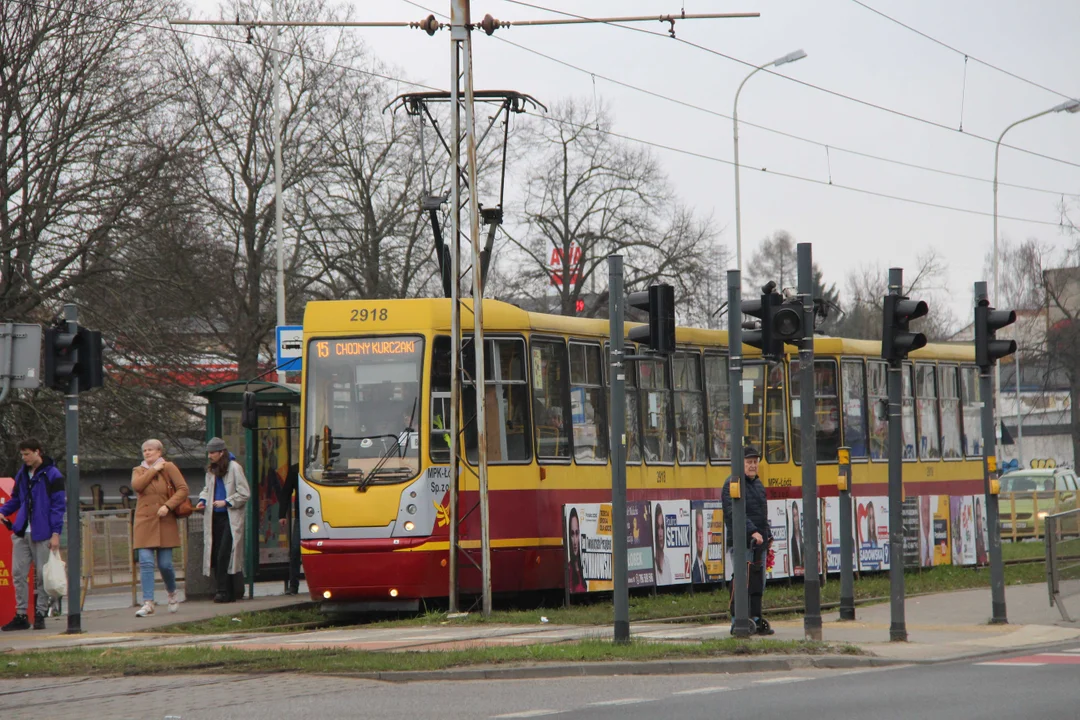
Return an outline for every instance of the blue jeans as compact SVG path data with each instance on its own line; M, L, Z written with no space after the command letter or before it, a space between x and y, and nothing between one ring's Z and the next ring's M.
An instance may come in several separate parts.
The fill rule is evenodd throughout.
M142 593L144 602L153 602L155 581L154 582L155 559L168 593L176 592L175 572L173 566L173 548L139 548L138 553Z

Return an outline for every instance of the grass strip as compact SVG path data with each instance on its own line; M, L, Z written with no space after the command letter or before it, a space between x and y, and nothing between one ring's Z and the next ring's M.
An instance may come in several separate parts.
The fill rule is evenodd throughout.
M258 631L287 632L309 630L332 620L319 610L316 603L301 606L238 614L158 628L152 632L184 634L221 634ZM630 617L632 621L661 620L671 618L692 618L727 611L728 590L699 590L692 594L684 589L660 592L655 596L646 592L634 593L630 599ZM453 622L464 623L537 624L542 616L556 624L587 625L610 624L613 612L610 595L598 595L593 597L575 598L575 603L568 608L560 606L496 610L488 620L479 613L472 613ZM956 567L950 565L907 571L905 575L905 592L910 595L969 589L990 586L989 568ZM801 607L803 603L802 583L780 580L769 583L764 594L765 611L781 608ZM887 572L858 577L854 584L856 600L887 598L889 594L889 578ZM1005 566L1006 584L1027 584L1045 582L1044 563ZM406 625L432 625L447 622L446 612L434 611L399 619L381 619L374 623L380 626ZM840 579L830 575L820 589L822 603L839 602ZM1033 546L1031 551L1024 547L1024 552L1042 551L1042 543L1009 543L1004 546ZM1018 559L1025 556L1015 554L1009 559Z
M198 673L219 670L237 674L289 672L342 674L399 671L427 671L474 666L492 666L521 664L716 658L773 654L792 655L863 654L858 647L817 642L725 638L692 643L653 642L637 640L627 645L617 645L607 640L593 639L570 643L483 647L441 652L372 652L342 649L298 650L253 650L195 647L79 649L6 654L0 664L0 678L53 676L102 676Z

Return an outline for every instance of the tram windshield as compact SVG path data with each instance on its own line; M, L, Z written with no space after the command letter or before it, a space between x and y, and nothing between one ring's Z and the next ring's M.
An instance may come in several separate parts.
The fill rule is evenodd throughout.
M420 441L418 430L421 410L420 395L424 341L419 336L371 337L315 339L308 343L307 360L304 477L311 481L327 484L351 484L363 488L371 485L403 482L415 478L419 471Z

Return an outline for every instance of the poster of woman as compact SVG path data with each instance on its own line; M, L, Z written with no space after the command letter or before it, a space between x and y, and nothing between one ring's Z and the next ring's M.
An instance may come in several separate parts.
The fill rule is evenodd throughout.
M611 503L595 504L563 505L565 536L564 541L566 548L566 583L571 593L592 592L612 589L612 562Z
M788 551L791 559L791 575L800 576L804 575L803 544L803 530L801 506L801 501L794 500L790 502Z
M961 563L967 566L972 566L976 564L977 557L976 538L976 530L974 518L974 498L970 496L961 496L961 540L962 544Z
M988 538L987 529L983 507L983 496L974 496L974 511L976 554L976 563L981 566L988 564Z
M788 508L787 501L783 500L768 500L767 509L769 525L773 538L772 548L774 555L773 568L767 568L767 579L776 579L790 577L792 573L789 546L790 534L789 521L787 512Z
M888 499L882 496L857 499L856 527L858 532L858 560L860 570L886 570L890 565L888 535Z
M958 496L949 497L950 520L951 561L953 565L963 565L962 511L962 498Z
M934 566L951 564L950 541L950 498L946 495L935 496L936 502L933 516L934 530L934 557L933 562Z
M929 567L933 566L934 544L933 509L937 496L924 495L918 497L919 507L919 531L920 567Z

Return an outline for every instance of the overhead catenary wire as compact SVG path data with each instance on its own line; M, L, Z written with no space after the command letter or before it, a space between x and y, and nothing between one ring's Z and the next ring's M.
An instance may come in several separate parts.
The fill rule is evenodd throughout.
M855 4L932 42L964 57L966 63L968 59L972 60L982 65L1020 81L1065 99L1076 99L1075 96L1069 95L1041 84L974 56L969 53L936 38L877 9L859 0L850 0Z
M883 112L963 136L996 145L997 141L991 138L968 132L962 132L954 127L900 110L859 98L781 73L763 67L761 71L814 90ZM702 51L737 63L750 68L757 69L757 65L698 43L637 27L609 22L604 24L617 28L677 42ZM999 143L1003 147L1037 157L1070 166L1080 168L1080 163L1012 145ZM502 0L507 3L562 15L583 18L584 16L519 0Z

